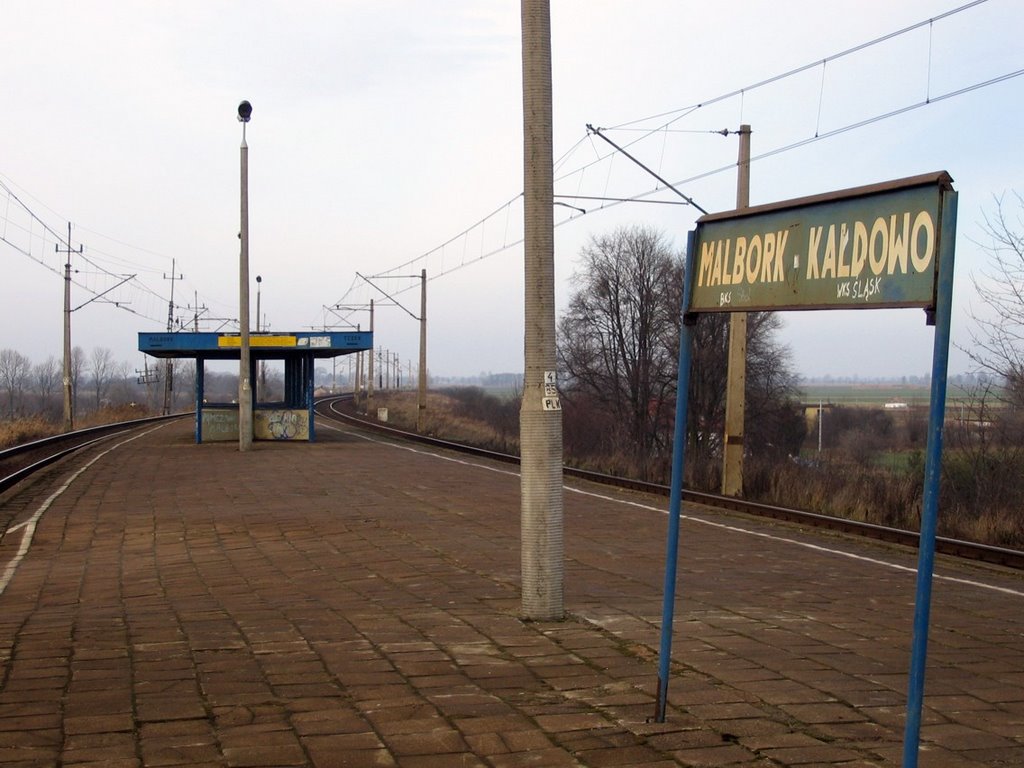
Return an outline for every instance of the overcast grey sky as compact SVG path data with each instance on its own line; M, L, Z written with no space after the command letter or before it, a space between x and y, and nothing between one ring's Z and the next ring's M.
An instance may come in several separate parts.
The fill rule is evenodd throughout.
M519 4L513 0L216 2L75 2L6 0L0 38L6 95L0 118L0 180L43 224L33 220L7 192L0 189L0 329L0 347L14 347L37 362L61 350L62 258L45 226L63 236L69 220L89 262L77 258L73 307L114 285L113 273L138 276L105 296L123 306L94 302L74 312L73 342L87 350L100 345L141 368L135 333L163 327L174 262L177 315L190 320L197 299L207 318L237 318L239 100L249 99L251 271L262 276L262 308L272 330L297 330L340 321L323 306L382 298L355 274L429 275L429 367L435 375L522 370L522 166ZM1024 68L1024 3L994 0L940 19L965 3L942 0L775 0L699 4L665 0L553 0L552 5L556 194L631 198L654 189L655 181L585 131L591 122L615 139L710 211L734 208L736 138L712 132L752 124L754 161L750 202L757 204L946 169L960 193L954 339L967 344L972 274L984 264L979 223L995 195L1023 187L1019 133L1024 77L974 87ZM929 371L932 335L919 310L788 314L783 335L804 375L898 376ZM577 203L587 214L556 207L556 270L563 307L579 251L589 238L632 223L655 226L680 247L699 212L679 205ZM417 359L418 325L398 307L381 307L376 316L377 342L405 359ZM409 281L390 277L375 281L417 313L418 295ZM841 58L831 56L933 17L934 23ZM818 65L759 88L757 83L815 61ZM953 352L952 372L970 368L963 353ZM644 199L674 200L663 191ZM350 316L365 327L365 311Z

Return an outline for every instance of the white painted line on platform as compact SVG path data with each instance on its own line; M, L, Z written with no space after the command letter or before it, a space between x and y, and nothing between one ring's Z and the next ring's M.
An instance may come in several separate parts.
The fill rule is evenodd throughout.
M916 568L810 543L759 531L754 531L740 527L687 515L681 515L681 519L725 530L794 545L819 552L843 557L910 573L916 574ZM1015 590L957 577L934 574L935 579L986 589L1024 598L1024 591ZM652 506L573 488L565 487L566 490L579 494L668 514L667 510Z
M689 515L681 515L681 519L733 532L793 545L819 552L855 560L909 573L916 574L916 567L907 566L785 537L700 518ZM375 438L329 425L322 424L317 427L331 429L368 441L459 464L478 468L502 474L518 477L520 473L493 467ZM668 515L667 509L562 485L565 491ZM1024 591L1016 590L958 577L935 574L936 579L978 588L1024 598Z
M327 424L318 424L317 429L325 428L334 430L344 434L397 449L403 450L461 465L478 468L504 475L519 477L520 473L516 471L506 470L461 459L452 456L448 456L414 447L395 443L337 427Z
M151 433L166 425L162 424L149 430L122 441L98 454L69 476L66 481L45 500L30 518L7 529L5 533L5 537L11 533L24 530L18 551L12 559L6 566L0 578L0 596L5 591L16 572L18 567L29 550L32 542L38 521L51 504L68 489L75 480L100 459L116 449L126 444Z

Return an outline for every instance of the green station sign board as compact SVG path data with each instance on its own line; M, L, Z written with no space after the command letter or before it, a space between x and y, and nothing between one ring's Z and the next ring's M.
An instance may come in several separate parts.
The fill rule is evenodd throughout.
M688 312L721 312L790 309L916 307L934 307L937 267L945 244L941 242L944 191L951 190L952 179L945 171L921 176L763 206L704 216L698 220L690 263L691 299Z

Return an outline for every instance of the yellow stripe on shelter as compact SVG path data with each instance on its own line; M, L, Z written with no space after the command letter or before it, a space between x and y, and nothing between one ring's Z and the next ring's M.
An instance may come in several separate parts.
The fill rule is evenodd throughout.
M297 338L293 335L259 335L251 334L249 338L250 347L297 347ZM224 347L229 348L240 347L241 343L241 336L222 336L218 338L218 347Z

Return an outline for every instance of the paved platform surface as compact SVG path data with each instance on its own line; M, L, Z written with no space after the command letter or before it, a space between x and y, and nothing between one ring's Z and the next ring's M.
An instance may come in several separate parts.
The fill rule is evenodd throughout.
M412 768L555 766L757 766L897 766L900 761L914 584L913 553L703 509L688 509L682 528L679 603L667 723L653 724L665 525L664 500L577 484L565 493L566 620L548 624L519 620L519 481L512 468L322 427L318 444L259 443L246 455L231 444L194 445L189 423L154 428L128 443L121 437L50 470L30 487L0 500L0 587L0 766L405 766ZM920 765L934 768L1024 765L1024 581L1015 573L939 562Z

